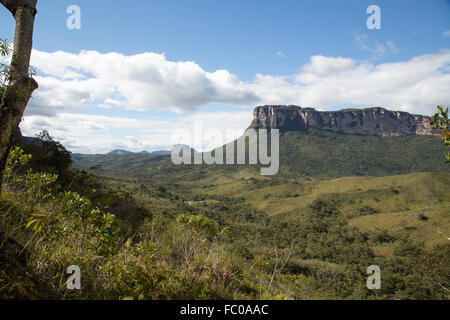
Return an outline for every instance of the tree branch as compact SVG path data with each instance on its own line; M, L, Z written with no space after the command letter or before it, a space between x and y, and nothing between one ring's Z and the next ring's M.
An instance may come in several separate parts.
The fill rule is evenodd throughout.
M37 0L0 0L0 3L4 5L12 14L15 17L18 8L21 7L26 8L32 10L34 16L37 12L36 8Z

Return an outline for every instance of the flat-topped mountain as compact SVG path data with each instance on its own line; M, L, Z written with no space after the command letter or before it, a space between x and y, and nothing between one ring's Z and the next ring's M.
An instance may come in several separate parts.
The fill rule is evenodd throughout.
M318 111L312 108L303 108L291 105L288 106L272 105L258 107L253 111L254 119L251 125L252 128L271 129L279 129L282 131L291 131L311 129L316 129L348 134L360 135L383 136L399 136L428 135L439 136L439 131L433 128L429 118L421 115L414 115L406 112L392 111L382 108L352 109L346 109L338 111Z

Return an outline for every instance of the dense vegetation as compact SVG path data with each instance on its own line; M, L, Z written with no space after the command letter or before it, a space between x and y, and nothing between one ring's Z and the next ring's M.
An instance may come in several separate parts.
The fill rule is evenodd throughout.
M388 137L348 135L318 130L312 130L304 132L293 131L280 134L280 172L277 177L308 178L335 178L349 176L381 176L419 172L434 172L449 171L449 167L442 158L446 150L441 138L430 136ZM97 173L116 177L137 178L159 181L169 179L176 181L195 180L218 173L229 174L241 169L250 170L256 174L259 169L255 166L233 165L219 166L198 165L194 166L174 166L168 155L86 155L74 154L73 159L75 167L87 170L95 167Z
M0 250L0 296L4 298L195 299L233 298L238 299L377 299L400 295L415 299L448 299L450 248L448 239L450 232L449 173L415 173L406 175L371 177L358 176L327 180L318 180L300 175L282 175L271 178L259 176L254 168L246 166L197 167L172 167L164 156L127 155L103 156L75 156L77 167L84 166L87 171L45 165L44 158L56 155L52 152L35 152L31 158L19 149L14 150L9 161L4 193L0 202L0 227L3 246ZM382 268L382 290L369 291L366 286L366 268L374 263ZM82 290L68 291L66 285L66 268L71 265L79 265L82 271ZM45 148L55 150L56 142L50 142ZM323 139L318 134L303 139ZM50 136L41 135L41 139L53 141ZM433 142L421 147L433 149ZM338 167L335 172L344 172L348 169ZM340 139L356 139L345 136Z
M441 105L437 107L439 112L435 114L432 118L433 124L434 122L434 127L440 130L444 140L444 143L446 146L450 146L450 120L448 114L448 108L444 109L445 108ZM448 163L450 163L450 152L447 152L445 155L446 158Z
M0 224L2 245L0 251L0 298L59 299L73 298L110 299L198 299L238 297L239 293L241 274L238 268L227 258L218 242L220 231L216 223L205 217L186 214L178 216L177 220L159 220L154 217L144 219L138 226L131 224L125 219L120 219L96 206L91 200L75 192L60 189L57 175L41 172L34 172L32 168L19 175L32 157L24 153L19 147L12 151L9 159L5 181L5 190L0 202ZM83 286L81 291L68 291L66 284L66 268L75 264L82 270Z

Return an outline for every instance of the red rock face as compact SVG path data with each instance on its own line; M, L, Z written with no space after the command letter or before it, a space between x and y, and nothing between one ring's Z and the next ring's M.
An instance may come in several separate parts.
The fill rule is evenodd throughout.
M439 136L439 131L433 128L429 118L421 115L413 115L406 112L390 111L383 108L353 109L347 109L338 111L322 112L309 108L303 108L296 106L259 106L254 111L254 119L251 127L255 128L272 129L278 129L285 131L312 129L318 129L348 134L363 135L388 136L432 135Z

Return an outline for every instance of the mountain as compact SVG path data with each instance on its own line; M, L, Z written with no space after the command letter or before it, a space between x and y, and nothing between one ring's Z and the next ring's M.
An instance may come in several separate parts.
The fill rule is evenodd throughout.
M145 150L138 152L133 152L125 150L120 149L116 149L106 154L111 155L119 155L134 154L147 155L152 154L157 155L166 154L170 154L170 151L166 151L164 150L151 152L151 153Z
M150 154L159 155L166 155L171 153L171 151L169 150L157 150L159 151L154 151Z
M287 106L282 106L268 105L258 107L253 111L254 119L251 125L252 128L271 129L280 129L280 131L301 131L309 129L315 129L347 134L357 135L390 136L401 136L424 135L439 136L439 131L433 128L430 119L426 116L410 114L406 112L392 111L382 108L354 109L346 109L338 111L331 111L323 112L310 108L303 108L291 105Z
M446 149L441 137L432 128L427 117L377 108L357 110L345 110L333 112L320 112L313 109L306 109L294 106L264 106L255 108L254 115L255 117L250 127L257 128L280 128L280 170L276 177L309 178L319 178L324 179L351 176L383 176L421 172L448 172L450 168L445 162L443 155ZM143 155L139 157L125 155L119 158L83 155L75 155L74 166L81 169L87 169L94 164L101 164L104 172L125 177L137 177L178 181L183 180L194 181L200 177L208 177L220 174L232 174L243 171L256 175L260 166L250 165L189 165L175 166L167 154L157 158L151 155ZM189 151L189 146L183 146Z
M116 149L106 154L109 155L129 155L133 154L146 155L167 155L171 153L171 150L159 150L151 152L144 150L140 152L133 152L121 149ZM184 152L187 152L196 153L196 150L186 145L181 145ZM175 147L178 146L177 144Z

